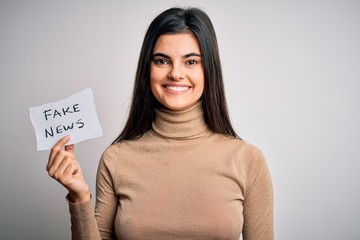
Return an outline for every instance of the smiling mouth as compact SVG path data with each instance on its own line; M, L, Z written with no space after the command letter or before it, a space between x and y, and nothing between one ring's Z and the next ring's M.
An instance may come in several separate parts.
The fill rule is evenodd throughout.
M164 87L169 90L175 92L182 92L186 91L191 87L187 86L175 86L165 85Z

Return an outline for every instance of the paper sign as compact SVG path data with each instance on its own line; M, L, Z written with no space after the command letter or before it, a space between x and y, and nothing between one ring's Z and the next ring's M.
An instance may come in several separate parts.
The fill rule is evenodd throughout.
M97 115L94 102L92 90L88 88L80 92L60 101L44 104L40 106L29 108L31 121L35 131L37 143L37 150L47 150L53 147L61 137L71 134L71 140L69 144L79 143L78 142L97 137L102 136L102 130Z

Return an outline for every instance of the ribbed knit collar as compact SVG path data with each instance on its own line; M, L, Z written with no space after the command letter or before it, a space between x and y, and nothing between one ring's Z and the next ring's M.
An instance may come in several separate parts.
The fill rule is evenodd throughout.
M153 131L162 136L162 137L178 139L191 139L198 138L204 136L207 132L207 125L204 119L204 115L201 102L200 102L190 108L185 110L177 111L160 108L155 109L156 116L152 126Z

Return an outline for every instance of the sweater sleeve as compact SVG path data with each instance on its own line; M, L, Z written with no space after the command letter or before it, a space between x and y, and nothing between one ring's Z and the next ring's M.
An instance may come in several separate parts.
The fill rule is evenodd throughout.
M115 191L115 177L115 164L117 163L118 151L116 147L112 145L105 151L100 161L97 174L96 189L96 201L95 214L99 229L102 239L117 239L114 228L115 224L114 223L118 205L119 203L119 199Z
M71 227L72 239L75 240L89 239L90 240L97 240L101 239L98 230L93 208L90 200L86 202L80 203L71 203L67 195L67 200L69 204L69 209L71 217Z
M273 221L273 190L271 177L264 157L261 151L255 147L252 146L248 151L247 175L245 195L243 204L244 210L243 215L244 213L243 240L255 240L259 239L266 240L274 240Z
M71 224L72 240L89 240L112 239L117 239L114 230L114 222L118 201L118 199L114 191L112 172L114 162L111 158L113 154L109 154L109 151L105 151L100 160L97 174L96 201L96 205L95 209L93 208L90 199L88 202L80 203L72 203L68 201L71 218Z

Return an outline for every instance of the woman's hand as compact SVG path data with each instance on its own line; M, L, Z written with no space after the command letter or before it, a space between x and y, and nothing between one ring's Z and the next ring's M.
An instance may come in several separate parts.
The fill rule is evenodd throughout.
M89 188L87 184L84 179L83 173L77 160L74 153L74 145L69 145L65 146L70 140L70 135L68 135L59 140L54 146L51 150L48 163L46 169L49 175L63 185L69 192L70 201L75 203L88 201L90 198Z

